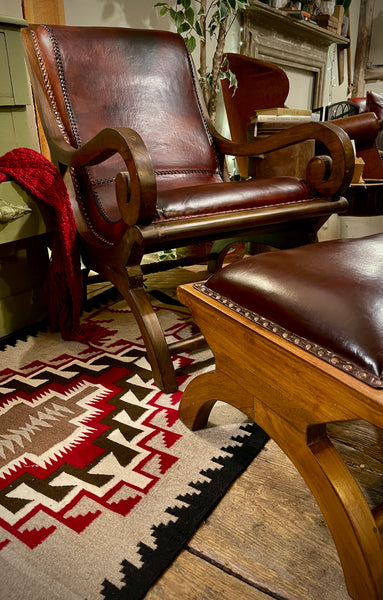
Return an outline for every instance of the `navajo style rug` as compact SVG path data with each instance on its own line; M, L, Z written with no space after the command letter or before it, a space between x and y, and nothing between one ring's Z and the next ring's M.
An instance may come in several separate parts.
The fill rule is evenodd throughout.
M77 342L64 342L59 335L43 330L7 346L0 355L0 597L15 600L53 600L140 599L169 565L227 488L246 467L266 442L266 435L256 425L246 422L243 415L220 403L214 408L210 425L202 431L192 433L177 419L177 406L187 383L196 373L212 368L213 360L209 351L176 356L180 389L177 393L165 395L154 385L139 331L125 301L113 300L83 315L83 322L96 322L107 328L111 334L97 345L90 346ZM183 307L167 304L157 308L168 337L176 339L190 334L191 319Z

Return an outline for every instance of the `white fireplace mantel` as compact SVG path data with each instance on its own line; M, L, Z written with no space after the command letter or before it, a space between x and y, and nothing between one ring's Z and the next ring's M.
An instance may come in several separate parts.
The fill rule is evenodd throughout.
M242 14L242 52L247 55L275 63L282 67L289 67L308 74L312 76L314 81L313 90L312 107L316 108L322 106L329 45L334 43L345 47L349 42L348 38L338 35L307 21L299 21L283 14L282 10L274 9L256 0L250 0L249 6Z

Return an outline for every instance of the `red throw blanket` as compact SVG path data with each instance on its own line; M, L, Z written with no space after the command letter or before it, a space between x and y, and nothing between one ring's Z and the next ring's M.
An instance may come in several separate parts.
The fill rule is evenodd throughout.
M46 292L48 300L48 307L51 326L54 331L59 330L66 341L70 339L86 342L95 342L109 334L108 330L93 323L81 325L80 318L82 299L82 281L79 252L76 243L76 227L68 193L63 180L56 167L40 153L28 148L20 148L10 151L0 158L0 183L9 180L13 180L35 199L48 204L54 208L54 212L56 224L51 251L51 258L46 281Z

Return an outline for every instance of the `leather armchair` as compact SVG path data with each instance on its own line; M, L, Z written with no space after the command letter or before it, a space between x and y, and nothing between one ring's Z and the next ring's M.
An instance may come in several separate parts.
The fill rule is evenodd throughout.
M383 162L377 146L377 139L381 132L383 121L379 121L376 115L371 112L366 112L357 115L336 120L335 123L344 130L355 143L355 147L356 155L364 160L363 179L379 179L383 180Z
M275 64L235 53L227 53L228 62L232 71L236 74L238 86L234 94L226 79L221 81L224 102L232 139L238 142L245 142L247 138L247 126L257 109L283 107L289 92L289 81L284 71ZM380 130L383 125L383 101L379 99L379 95L368 91L367 99L351 98L352 104L359 108L360 114L340 119L336 118L336 125L340 127L355 141L356 155L364 160L365 164L363 177L369 179L383 179L383 164L377 148L377 141L381 134ZM248 175L246 159L237 158L237 162L240 173L244 178Z
M366 98L366 111L375 113L380 122L383 128L383 93L379 93L371 91L367 91ZM377 138L377 146L382 153L383 149L383 133L381 130Z
M222 93L230 131L232 139L238 142L247 143L247 126L257 110L278 107L284 107L289 91L289 81L285 72L275 64L235 53L227 53L226 58L231 71L236 75L238 85L234 92L227 79L221 80ZM246 157L237 157L237 163L240 174L245 179L248 175L248 163Z
M359 109L359 113L368 112L374 112L377 116L379 120L383 120L383 94L381 93L371 91L367 91L366 97L355 97L350 99L353 103L357 104Z
M171 357L201 342L202 334L187 342L168 343L144 288L142 258L146 253L261 231L282 231L295 226L301 233L302 243L315 239L316 231L331 214L345 209L348 203L342 196L352 176L354 161L352 146L348 137L337 125L309 124L293 128L262 143L235 143L222 137L214 128L206 112L194 66L181 36L164 31L39 25L25 28L23 37L28 66L36 101L53 160L63 175L70 193L83 263L116 285L130 306L140 327L155 381L166 392L176 391L178 385ZM314 158L308 166L306 182L289 176L270 180L230 182L225 167L225 154L247 157L274 150L307 139L317 139L326 149L326 156Z

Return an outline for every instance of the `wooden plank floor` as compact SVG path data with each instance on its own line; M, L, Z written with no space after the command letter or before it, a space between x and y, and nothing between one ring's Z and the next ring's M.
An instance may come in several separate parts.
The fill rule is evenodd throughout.
M200 527L179 556L147 594L147 600L204 600L242 600L349 600L336 549L320 510L305 483L290 461L273 441L269 441L264 449L230 489L206 521ZM333 441L358 480L368 499L374 502L383 498L383 432L359 422L348 425L332 426Z

